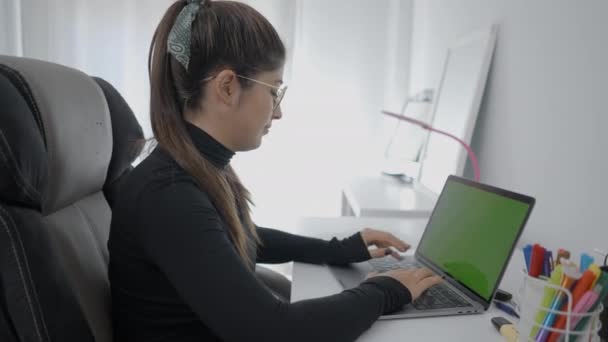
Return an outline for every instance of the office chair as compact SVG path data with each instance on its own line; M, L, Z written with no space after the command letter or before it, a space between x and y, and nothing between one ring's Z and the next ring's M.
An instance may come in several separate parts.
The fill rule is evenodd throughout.
M133 113L121 95L107 82L67 67L38 60L0 55L0 342L48 342L53 341L112 342L109 280L107 276L108 254L107 246L112 205L119 194L120 183L132 168L131 164L141 151L143 132ZM284 298L289 296L290 282L275 272L260 267L257 275L272 290Z
M0 288L1 292L0 327L4 327L6 338L13 338L17 341L111 341L110 292L107 274L108 255L107 244L111 215L111 206L120 183L131 168L131 163L140 151L138 142L143 138L142 130L125 101L111 85L102 79L90 77L79 71L55 64L32 59L0 56Z

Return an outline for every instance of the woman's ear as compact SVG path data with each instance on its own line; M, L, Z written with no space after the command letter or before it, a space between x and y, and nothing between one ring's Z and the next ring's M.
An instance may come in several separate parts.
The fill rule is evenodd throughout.
M237 104L240 96L241 90L240 84L236 75L232 70L222 70L215 78L214 87L213 87L219 101L226 106L231 107Z

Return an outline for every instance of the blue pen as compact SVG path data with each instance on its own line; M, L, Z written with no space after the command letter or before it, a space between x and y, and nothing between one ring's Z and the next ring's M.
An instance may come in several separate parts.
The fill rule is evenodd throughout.
M552 251L548 250L546 250L546 252L543 267L544 275L549 278L553 270L553 262Z
M538 332L536 336L536 342L545 342L548 336L551 332L543 327L552 327L556 318L555 313L551 312L546 315L541 328ZM562 292L558 292L551 305L550 310L557 311L561 306L565 296Z
M521 318L520 317L514 309L509 305L503 302L495 300L494 303L497 308L504 312L517 318Z
M547 250L545 252L545 256L543 260L543 269L542 274L547 277L549 277L551 272L550 267L550 259L551 251Z
M527 271L529 272L530 268L530 264L532 249L532 245L528 244L523 249L524 256L525 260L526 266Z

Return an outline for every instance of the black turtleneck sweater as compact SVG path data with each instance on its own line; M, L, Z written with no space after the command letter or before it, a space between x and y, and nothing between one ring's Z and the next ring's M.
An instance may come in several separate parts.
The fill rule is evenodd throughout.
M162 148L157 148L131 172L121 189L120 196L114 208L108 245L110 256L109 275L112 293L114 342L199 341L353 341L381 315L398 309L411 301L410 292L396 280L382 276L368 279L357 287L331 296L289 303L277 298L257 279L252 265L245 264L237 253L221 218L206 193L200 190L193 179ZM293 261L316 263L343 264L367 260L370 256L359 233L343 240L327 241L290 234L276 230L258 227L262 245L252 251L252 259L262 263L279 263ZM225 169L234 154L199 128L187 123L187 129L200 153L216 167Z

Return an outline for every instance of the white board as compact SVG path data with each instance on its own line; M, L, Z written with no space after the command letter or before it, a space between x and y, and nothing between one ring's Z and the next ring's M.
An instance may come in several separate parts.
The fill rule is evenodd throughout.
M448 48L441 80L438 89L438 94L432 110L432 118L431 125L436 128L452 134L470 144L484 91L496 40L496 25L488 29L475 32L464 37ZM458 142L446 136L435 133L429 133L423 150L421 166L417 181L423 187L438 195L441 191L448 176L452 174L462 176L467 158L467 152Z

